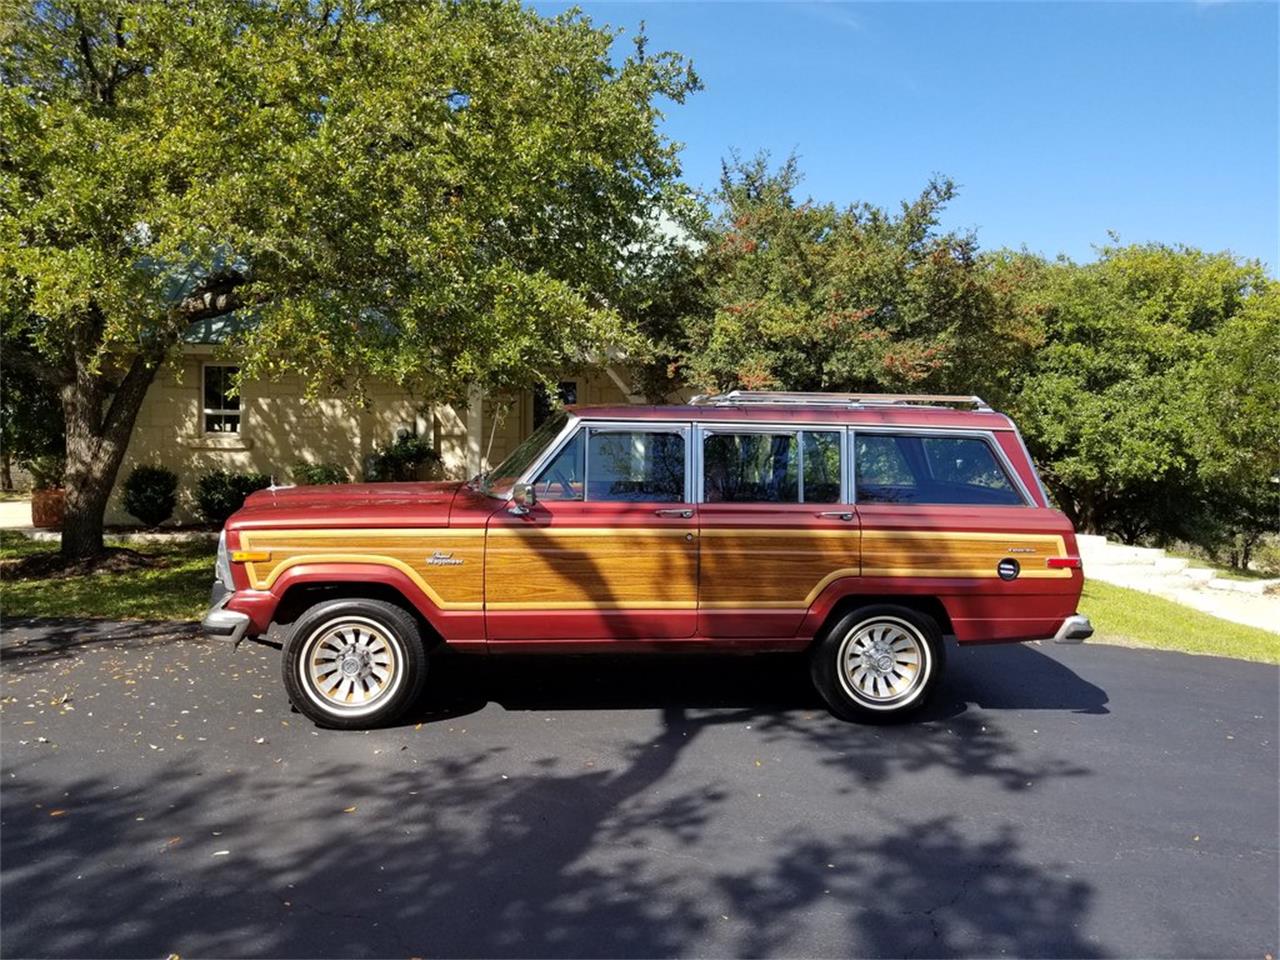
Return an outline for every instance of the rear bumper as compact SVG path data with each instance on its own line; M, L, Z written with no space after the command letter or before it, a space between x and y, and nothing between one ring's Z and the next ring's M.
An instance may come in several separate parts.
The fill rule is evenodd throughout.
M1093 635L1094 630L1089 619L1078 613L1064 619L1053 639L1055 643L1070 644L1076 644L1081 643Z
M206 635L215 638L228 640L238 644L246 635L251 625L250 617L244 613L226 608L226 604L235 595L220 584L215 584L213 602L201 623L201 628Z

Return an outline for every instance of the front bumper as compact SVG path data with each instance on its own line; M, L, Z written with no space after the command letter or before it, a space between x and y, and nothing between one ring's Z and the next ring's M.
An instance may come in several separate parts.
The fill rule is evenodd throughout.
M1078 614L1074 614L1063 621L1053 639L1055 643L1068 644L1076 644L1081 643L1093 635L1094 630L1088 618Z
M250 617L245 613L226 609L226 604L234 594L217 581L213 589L212 603L201 623L202 630L208 636L220 639L230 640L234 644L238 644L244 638L250 627Z

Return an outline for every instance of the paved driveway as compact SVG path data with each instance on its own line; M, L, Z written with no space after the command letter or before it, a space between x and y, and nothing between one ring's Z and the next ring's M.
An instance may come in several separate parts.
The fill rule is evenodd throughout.
M950 681L921 724L875 729L837 723L820 708L796 659L440 661L420 713L404 726L370 733L319 732L289 709L278 682L276 650L248 644L237 651L157 627L29 629L10 624L4 635L1 905L5 956L292 956L1017 955L1267 956L1277 949L1277 669L1268 666L1101 646L973 648L954 652Z

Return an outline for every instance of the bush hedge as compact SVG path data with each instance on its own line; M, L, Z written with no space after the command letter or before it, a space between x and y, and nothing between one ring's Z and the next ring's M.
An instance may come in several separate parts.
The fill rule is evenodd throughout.
M219 469L198 478L196 498L199 512L209 522L221 527L233 512L239 509L246 497L251 493L269 486L272 480L266 475L254 472L234 473Z
M342 484L349 482L349 476L345 468L337 464L329 463L312 464L299 460L292 468L291 474L295 483L302 485L319 485Z
M134 468L126 480L123 489L123 503L127 512L149 527L156 527L170 518L176 506L177 474L161 466L141 465Z
M429 438L409 435L400 437L390 446L378 449L366 459L364 467L364 478L366 482L411 481L417 479L418 468L425 465L435 465L441 461Z

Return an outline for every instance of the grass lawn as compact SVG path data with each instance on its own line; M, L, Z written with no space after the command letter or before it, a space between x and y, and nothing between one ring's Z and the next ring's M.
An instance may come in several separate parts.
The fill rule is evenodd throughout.
M1089 617L1097 632L1091 642L1110 642L1191 653L1216 655L1270 663L1280 663L1280 635L1220 619L1159 597L1097 581L1087 580L1079 606L1080 612Z
M14 491L8 491L0 490L0 502L11 502L29 500L31 496L30 492Z
M137 552L164 559L163 567L78 577L0 581L0 613L6 618L30 616L165 620L201 619L207 607L212 583L216 545L209 542L165 544L125 543ZM32 540L11 531L0 531L0 559L11 559L59 549L57 543Z

